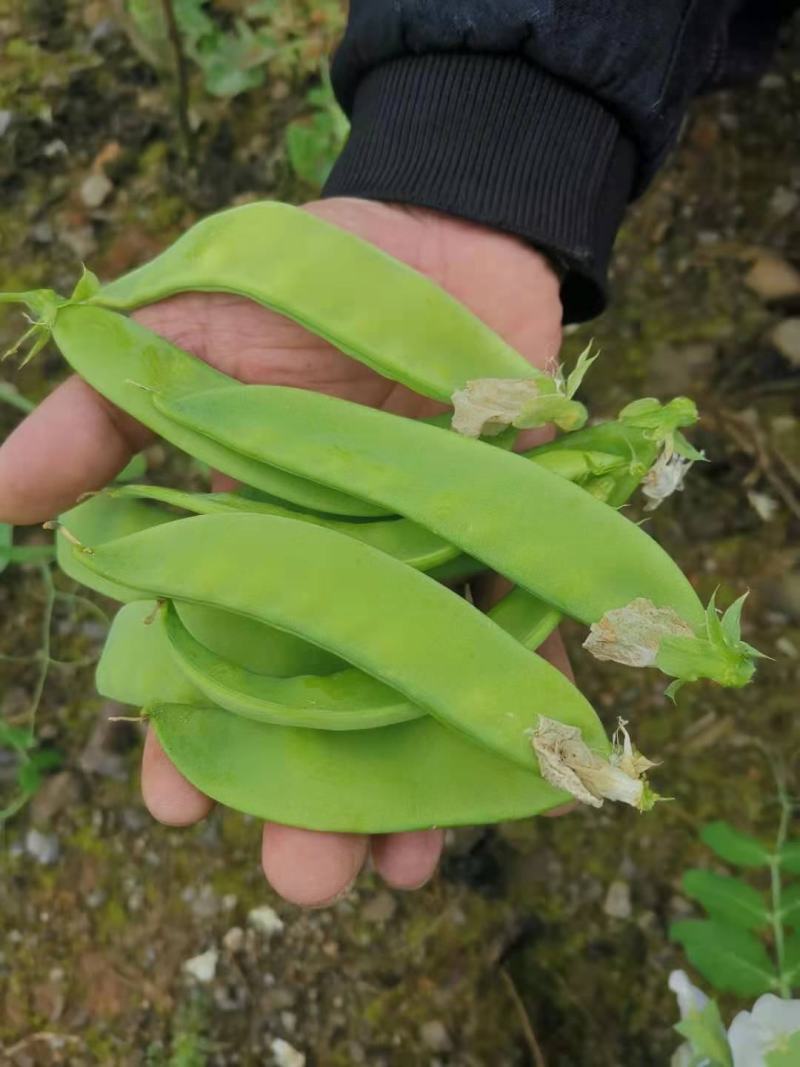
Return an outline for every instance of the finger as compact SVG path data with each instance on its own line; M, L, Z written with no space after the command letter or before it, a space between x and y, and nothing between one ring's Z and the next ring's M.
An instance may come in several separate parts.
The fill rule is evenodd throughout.
M145 805L152 816L160 822L170 826L186 826L196 823L205 817L213 805L212 801L193 786L175 767L165 753L151 727L146 736L142 764L141 788Z
M367 839L363 835L340 833L325 833L280 825L268 822L264 827L262 850L262 867L268 882L287 901L303 907L320 907L334 902L352 886L362 867L367 853Z
M101 488L121 470L134 452L143 447L150 438L148 431L111 405L79 378L72 377L62 384L12 432L0 448L0 521L21 524L43 521L74 505L81 493Z
M443 830L436 829L374 836L372 840L371 851L374 866L383 879L394 888L404 890L420 889L433 875L440 858L444 842Z

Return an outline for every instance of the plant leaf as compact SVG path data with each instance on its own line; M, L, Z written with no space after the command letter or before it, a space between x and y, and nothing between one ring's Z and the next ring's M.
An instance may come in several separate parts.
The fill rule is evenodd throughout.
M725 861L737 866L746 867L768 867L771 857L770 849L755 838L740 832L726 822L721 820L710 823L703 827L700 833L701 840ZM800 856L797 861L800 865Z
M584 350L579 355L574 368L567 377L565 390L567 398L572 399L582 383L584 376L598 357L600 353L591 354L592 341L591 340Z
M32 731L28 728L13 726L0 720L0 745L4 745L13 749L19 752L24 752L35 746L36 741Z
M8 524L0 523L0 574L7 567L10 561L10 553L13 542L13 528Z
M785 1035L781 1040L781 1047L768 1052L765 1057L765 1067L796 1067L800 1062L800 1030L790 1035Z
M751 933L713 920L685 920L673 924L670 929L670 938L682 944L691 963L716 989L743 996L756 996L775 989L777 985L770 960L764 947Z
M675 1025L674 1029L689 1040L693 1053L702 1058L700 1062L710 1061L716 1067L731 1067L732 1061L727 1036L716 1001L710 1000L701 1010L691 1012L688 1016Z
M800 931L796 931L785 940L784 949L783 972L790 984L794 988L800 986Z
M795 874L800 874L800 841L790 841L784 847L781 852L781 868Z
M749 594L745 593L732 603L724 613L721 620L721 627L729 643L734 645L740 641L741 637L741 615L743 606Z
M782 920L786 924L793 927L800 927L800 884L794 884L784 888L782 892L781 903Z
M756 929L767 924L769 917L769 912L762 894L755 889L736 878L704 870L689 870L684 874L682 882L684 890L688 896L702 904L712 918L728 922L742 929Z
M21 791L28 797L33 796L38 790L41 784L41 774L38 767L32 761L20 764L17 771L17 780Z

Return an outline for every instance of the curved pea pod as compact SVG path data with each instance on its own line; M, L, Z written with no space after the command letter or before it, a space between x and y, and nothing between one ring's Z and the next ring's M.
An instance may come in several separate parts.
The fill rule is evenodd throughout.
M684 670L681 679L707 678L732 687L749 682L758 653L728 627L708 637L706 612L689 582L671 558L644 531L591 494L516 455L405 419L318 394L272 386L238 386L209 395L199 394L174 401L154 394L153 401L165 414L242 452L338 487L349 486L356 493L421 524L567 614L594 627L586 648L623 663ZM688 638L692 648L682 645L681 656L657 657L661 643L677 635ZM290 439L291 424L299 419L305 429L301 438ZM498 531L527 531L527 537L497 537ZM610 499L616 490L612 479L603 494ZM610 616L623 608L619 626ZM652 611L663 613L653 626Z
M243 453L300 473L308 473L334 487L350 486L355 492L416 522L490 566L565 613L588 624L599 620L606 612L644 596L659 606L669 606L693 628L704 625L704 609L690 584L673 561L646 532L576 486L521 457L454 434L448 434L407 419L311 392L270 386L236 386L229 389L174 399L154 394L151 401L166 415ZM301 436L291 431L302 424Z
M151 702L156 692L165 703L202 704L205 700L203 694L176 665L168 642L165 638L158 603L152 600L141 600L127 604L117 612L108 633L95 676L96 687L102 697L141 707Z
M86 566L87 554L72 552L75 539L84 544L99 545L138 531L177 520L177 516L153 502L131 496L116 498L116 490L94 495L62 515L56 538L57 560L64 573L85 586L122 603L150 598L151 594L136 585L136 575L131 575L129 585L111 581ZM184 623L196 637L218 653L245 667L270 675L289 676L299 673L324 674L342 668L341 660L293 635L244 617L200 605L180 606Z
M106 578L85 566L85 554L73 552L75 539L83 544L98 545L148 528L175 520L174 514L143 499L132 498L114 501L109 494L99 493L88 498L60 516L55 542L57 563L66 575L101 594L124 603L145 598L146 594L136 587L135 576L131 576L131 585L123 584Z
M252 721L217 708L166 704L148 707L147 714L164 749L177 768L203 792L227 806L263 819L315 830L374 833L485 823L531 816L564 803L570 797L533 774L427 717L375 730L325 731L276 726Z
M262 202L229 209L200 221L152 261L100 289L90 298L92 303L119 310L129 310L184 291L227 292L245 296L288 317L387 378L403 383L418 393L449 403L453 393L469 379L491 377L539 380L552 389L552 378L537 370L472 313L426 277L362 239L303 210L276 202Z
M116 616L97 671L97 685L102 694L138 706L157 702L210 703L249 718L281 725L331 730L371 729L417 718L426 713L374 678L353 667L330 675L300 675L287 678L268 677L245 669L211 651L193 638L181 622L174 605L167 603L159 612L157 602L138 602L122 609ZM512 592L488 614L498 625L526 647L534 649L557 623L557 614L531 597L522 603ZM144 664L142 669L131 670L131 663Z
M586 743L603 752L608 747L602 726L585 698L550 664L531 654L480 612L428 577L352 539L327 530L283 518L248 515L212 515L187 518L102 545L86 557L86 566L123 584L132 573L141 587L150 589L153 596L213 605L275 625L329 650L377 678L452 727L535 773L539 772L528 734L543 713L582 730ZM242 560L259 560L244 583L240 580Z
M163 416L150 401L151 389L176 398L187 392L229 387L235 381L122 315L100 308L78 304L59 308L52 328L53 338L69 364L89 384L114 404L184 451L236 479L273 496L313 511L361 517L385 514L382 508L355 499L346 492L337 491L244 456Z
M322 676L305 674L287 678L269 677L245 670L214 654L193 638L181 623L173 607L166 606L163 616L163 631L174 662L188 681L210 702L237 714L263 722L309 728L335 730L371 729L420 717L424 711L375 678L354 668ZM155 689L158 700L174 701ZM150 701L131 701L142 705Z
M400 518L359 522L346 522L306 512L293 511L278 504L260 500L254 500L236 493L191 493L158 486L142 485L126 485L108 491L107 495L115 499L149 499L196 514L220 514L241 513L260 514L289 518L319 526L344 534L386 553L419 570L427 571L451 561L460 554L460 550L428 530L409 520Z

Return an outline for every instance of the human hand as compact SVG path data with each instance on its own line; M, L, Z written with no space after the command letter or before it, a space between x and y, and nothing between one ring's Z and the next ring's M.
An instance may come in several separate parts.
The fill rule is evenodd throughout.
M333 199L308 205L308 211L355 233L427 275L475 313L537 367L543 368L556 357L561 342L561 309L558 280L545 258L516 238L432 212L357 200ZM233 295L190 293L143 308L135 316L141 323L231 376L250 383L277 384L316 390L410 417L422 417L442 408L344 355L294 323L247 300ZM47 520L73 504L82 493L104 487L151 438L151 433L74 376L59 387L10 436L0 449L0 520L18 524ZM316 832L268 823L263 831L262 864L267 880L287 900L309 907L331 902L350 886L370 853L376 870L393 888L412 889L426 882L436 868L444 835L438 830L372 836ZM203 819L213 802L194 788L169 761L150 730L144 748L142 775L143 798L152 815L167 825L185 826ZM558 643L550 640L544 653L563 669L567 663Z

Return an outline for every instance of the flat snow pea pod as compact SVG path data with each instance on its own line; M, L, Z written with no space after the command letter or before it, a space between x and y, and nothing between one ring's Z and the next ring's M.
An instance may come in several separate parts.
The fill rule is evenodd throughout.
M141 485L125 485L109 491L108 495L116 499L138 498L154 500L196 514L217 514L240 513L262 514L290 518L324 527L346 535L387 553L420 570L426 571L453 560L461 551L428 530L409 520L398 518L355 523L342 521L306 512L293 511L278 504L256 500L234 493L191 493L157 486Z
M419 393L449 403L453 392L474 378L537 378L552 386L552 379L535 368L467 309L426 277L352 234L303 210L275 202L262 202L233 208L202 220L155 259L94 293L91 303L126 311L183 291L230 292L247 297L290 318L384 376L399 382Z
M342 669L345 665L341 658L291 633L271 626L252 617L200 603L180 602L175 605L181 621L193 637L215 653L248 670L271 677L286 678L300 674L323 675Z
M95 680L98 692L106 698L140 707L152 701L154 693L158 693L164 701L187 704L201 704L205 702L202 691L193 686L185 674L176 665L163 631L158 602L151 600L144 600L127 604L118 611L111 625L96 672Z
M271 386L238 386L174 400L153 393L152 402L173 419L256 458L357 493L424 526L579 621L591 623L640 597L673 611L692 628L703 628L706 614L695 592L676 564L646 532L576 486L517 455L406 419L307 391ZM302 435L291 431L301 424Z
M213 605L283 628L330 651L377 678L446 723L535 773L539 772L528 734L543 714L580 729L586 742L602 752L609 747L600 721L581 693L554 666L531 654L484 615L442 585L386 555L333 531L283 518L239 514L190 517L102 545L85 558L86 566L123 584L129 574L156 596ZM260 560L241 582L242 560Z
M85 555L74 553L71 537L87 545L101 544L153 526L176 520L176 516L165 508L134 498L115 501L107 494L99 493L88 498L62 515L56 538L57 561L63 572L73 579L101 594L124 603L145 598L147 594L138 589L133 575L129 586L106 579L84 565Z
M373 677L353 668L326 675L298 675L288 678L269 677L245 670L214 654L193 638L182 624L173 607L167 605L163 611L161 626L173 662L197 691L204 695L200 700L176 701L191 703L209 703L258 721L308 728L336 730L370 729L421 717L425 712ZM149 699L130 701L140 704L169 699L157 687L150 691Z
M377 730L333 731L298 729L255 722L217 708L166 704L146 709L163 748L178 769L199 789L223 804L262 819L315 830L374 833L485 823L527 817L550 809L571 799L536 776L474 743L459 732L445 728L429 716Z
M68 576L101 594L125 603L135 600L150 599L151 594L139 588L108 580L85 566L86 554L72 552L74 538L84 544L99 545L134 532L178 519L169 509L143 499L130 498L116 499L112 493L97 493L61 516L62 525L56 536L57 559L61 568ZM269 627L254 620L209 608L185 605L182 609L186 615L185 622L196 636L218 652L247 667L269 674L288 676L298 673L328 673L342 667L341 661L327 652L283 631Z
M323 513L363 516L383 514L382 509L337 491L258 462L175 423L158 412L150 401L150 389L176 398L189 391L229 387L235 381L153 333L134 321L110 311L84 305L60 307L53 328L53 337L62 353L74 370L95 389L119 407L181 449L236 479L281 499Z
M425 712L371 676L353 668L325 676L305 675L286 679L272 678L244 670L211 652L193 638L182 624L173 606L163 607L160 625L175 663L196 689L204 694L205 701L253 719L278 724L321 729L363 729L381 727L419 717ZM553 610L529 597L523 601L512 593L488 614L504 630L527 647L534 649L557 624L558 616ZM162 700L172 702L199 702L168 697L155 687L149 694L128 702L143 704Z

